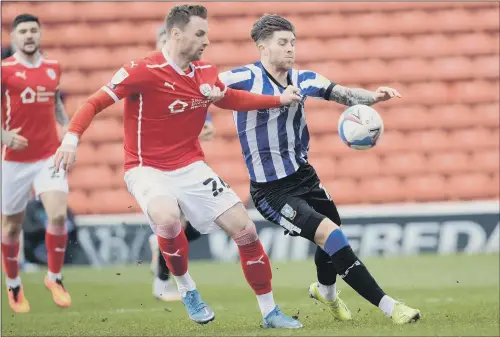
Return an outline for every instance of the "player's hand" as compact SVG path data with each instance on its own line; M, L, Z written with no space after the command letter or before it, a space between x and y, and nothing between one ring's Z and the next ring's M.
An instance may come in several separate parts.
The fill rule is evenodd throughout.
M402 97L400 93L395 89L388 87L379 87L376 91L375 93L377 102L385 101L395 97L401 98Z
M213 102L217 102L218 101L224 97L224 95L221 91L220 88L214 85L208 98L210 100Z
M17 151L26 148L28 145L28 140L24 137L19 134L21 128L17 128L17 129L10 130L8 131L2 130L2 133L1 142L9 148Z
M289 105L300 102L302 98L300 94L300 90L299 89L295 87L290 85L284 91L281 95L280 97L280 101L281 105Z
M202 130L199 136L199 139L203 141L209 141L213 139L215 135L215 129L212 123L210 122L206 122L204 125Z
M69 172L70 167L73 165L76 160L76 146L68 144L61 144L61 145L56 152L54 160L54 171L55 173L59 172L60 168L61 168L67 172Z

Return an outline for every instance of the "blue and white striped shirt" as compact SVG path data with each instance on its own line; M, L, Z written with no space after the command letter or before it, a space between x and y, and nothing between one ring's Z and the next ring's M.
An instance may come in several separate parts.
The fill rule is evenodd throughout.
M234 111L233 116L250 179L255 182L268 182L283 178L296 172L301 165L307 162L310 138L305 116L304 107L305 100L308 96L321 99L328 99L332 89L335 84L324 77L312 71L291 69L288 74L288 82L300 89L303 99L301 103L294 106L284 106L280 108L254 110L247 112ZM260 61L245 66L221 73L219 77L224 84L232 89L243 90L258 94L279 96L286 89L278 84L267 72Z

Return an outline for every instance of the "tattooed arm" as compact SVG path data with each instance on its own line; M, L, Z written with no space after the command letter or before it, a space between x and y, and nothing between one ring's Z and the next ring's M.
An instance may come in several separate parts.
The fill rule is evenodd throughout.
M387 100L394 97L401 97L401 95L394 89L386 87L381 87L376 90L378 91L370 91L365 89L357 88L348 88L337 84L333 88L330 94L329 99L330 101L334 101L347 106L351 106L359 104L370 106L378 102Z
M65 109L59 90L56 91L55 100L55 110L56 120L61 126L66 127L69 123L69 119L65 111Z

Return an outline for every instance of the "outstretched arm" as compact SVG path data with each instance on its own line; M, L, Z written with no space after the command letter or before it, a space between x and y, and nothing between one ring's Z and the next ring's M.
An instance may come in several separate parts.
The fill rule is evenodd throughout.
M282 105L287 105L299 102L302 98L298 95L299 89L289 86L280 96L262 95L250 93L242 90L235 90L228 87L223 98L213 104L223 109L227 109L239 111L248 111L262 109L278 108Z
M54 166L55 172L58 172L62 163L62 168L67 171L76 159L76 148L80 138L84 132L90 125L96 114L115 103L115 100L107 93L103 90L99 90L89 97L85 103L78 109L69 123L68 130L64 137L61 145L56 153L54 161Z
M374 91L370 91L365 89L357 88L348 88L337 84L333 88L330 94L329 99L330 101L334 101L347 106L351 106L359 104L370 106L378 102L384 101L390 99L394 97L401 97L401 95L394 89L386 87L381 87Z
M61 145L56 153L55 160L55 171L57 172L62 164L63 169L68 170L71 165L75 162L76 156L76 150L79 139L84 132L90 125L95 115L125 97L137 92L141 86L149 81L149 73L144 62L138 59L137 62L133 61L125 65L117 71L109 83L93 94L87 100L77 111L72 118L68 127L68 131L64 137Z

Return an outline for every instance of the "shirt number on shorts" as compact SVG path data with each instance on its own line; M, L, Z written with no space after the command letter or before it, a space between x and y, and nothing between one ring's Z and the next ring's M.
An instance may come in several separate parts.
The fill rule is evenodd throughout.
M212 178L210 178L206 179L203 183L203 185L207 186L211 184L213 196L216 197L226 189L231 188L228 184L224 182L222 178L218 177L216 179ZM218 181L220 182L221 186L219 186Z

